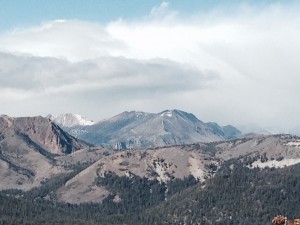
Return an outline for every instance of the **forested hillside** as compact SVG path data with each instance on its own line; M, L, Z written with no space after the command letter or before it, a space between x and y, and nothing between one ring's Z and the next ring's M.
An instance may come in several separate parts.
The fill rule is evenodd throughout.
M224 163L214 178L207 181L205 187L199 184L186 190L182 193L175 196L170 200L151 210L147 210L143 216L142 224L209 224L236 225L240 224L249 225L254 224L261 225L270 224L272 216L279 214L283 214L291 218L299 217L300 187L300 164L282 169L267 168L262 170L257 168L250 169L237 160L231 160Z
M28 224L32 225L39 224L45 224L49 225L60 224L106 224L121 224L126 221L134 219L139 220L139 215L146 209L154 206L166 200L173 195L183 190L188 187L196 184L196 181L191 175L185 179L175 179L168 183L161 183L156 180L149 180L145 178L141 178L136 176L128 177L120 177L113 173L107 174L105 178L98 178L97 185L105 186L112 193L100 204L81 204L79 205L65 204L57 202L54 192L58 188L79 171L76 171L67 175L61 175L45 183L42 187L33 189L29 192L25 192L18 190L9 190L0 192L0 224ZM115 200L118 198L122 199L122 201Z
M111 195L101 204L84 204L78 205L62 204L49 199L49 195L64 181L65 177L58 177L56 181L27 193L19 191L2 191L0 197L0 224L103 224L107 225L112 224L201 224L250 225L254 224L261 225L270 224L271 219L274 215L283 214L291 218L299 216L300 188L300 165L279 169L269 168L261 170L257 168L251 169L242 164L239 160L230 160L225 162L213 178L204 183L196 183L194 179L190 177L183 180L175 180L167 185L137 177L119 177L112 173L107 174L106 178L98 178L98 185L103 185L111 191ZM123 200L118 202L118 196Z

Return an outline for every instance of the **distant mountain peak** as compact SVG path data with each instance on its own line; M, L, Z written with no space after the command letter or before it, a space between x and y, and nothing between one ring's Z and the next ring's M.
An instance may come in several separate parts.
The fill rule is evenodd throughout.
M167 111L163 111L161 114L161 117L166 117L164 116L171 117L173 116L173 110L165 110Z
M163 111L160 113L161 117L168 119L166 118L169 118L170 119L174 117L178 117L184 120L188 121L199 122L203 122L198 119L197 118L194 114L186 112L181 110L175 109L171 110L167 110Z
M74 151L87 146L86 143L77 140L64 131L57 125L52 121L46 118L39 116L33 117L16 117L12 118L8 117L0 117L0 134L6 133L11 135L5 135L1 138L6 138L10 141L13 140L17 143L22 143L22 147L29 145L30 149L33 146L37 146L38 151L47 151L53 154L68 154ZM21 137L22 141L16 139Z
M42 182L50 178L56 174L65 173L66 169L56 164L56 157L60 155L64 156L81 149L90 147L90 145L71 136L67 132L63 131L60 127L48 118L40 117L42 116L28 117L16 117L0 116L0 180L1 178L0 189L6 187L27 190L33 187L39 186Z
M63 127L72 127L80 125L81 126L93 125L95 123L91 120L89 120L85 117L81 115L72 113L64 113L66 114L61 114L56 116L50 115L46 116L53 121L57 124Z
M117 146L118 150L122 146L126 146L127 149L136 148L142 148L182 144L189 144L197 142L202 142L219 141L232 138L237 136L241 133L237 129L231 126L229 127L222 127L215 123L205 123L198 119L194 114L175 109L171 110L165 110L159 113L151 113L136 111L125 111L119 114L89 126L79 127L81 126L65 127L65 129L73 135L88 142L96 145Z

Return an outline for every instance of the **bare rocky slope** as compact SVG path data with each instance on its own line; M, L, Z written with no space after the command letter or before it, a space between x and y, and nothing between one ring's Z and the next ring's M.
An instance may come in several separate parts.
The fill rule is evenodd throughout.
M233 126L220 126L215 123L205 123L196 118L193 114L177 110L167 110L160 113L149 113L132 111L130 112L124 112L109 119L104 120L89 126L63 126L64 129L71 134L79 138L95 145L102 145L121 150L122 149L145 148L171 145L188 144L199 142L206 142L226 140L238 137L242 133ZM59 121L56 122L60 125Z
M54 157L58 155L62 155L69 154L77 150L88 147L89 145L71 136L65 132L59 127L48 119L41 117L30 117L14 118L6 116L0 116L0 123L0 189L5 189L14 188L27 190L33 187L38 186L43 182L56 174L65 173L66 169L62 166L57 166Z

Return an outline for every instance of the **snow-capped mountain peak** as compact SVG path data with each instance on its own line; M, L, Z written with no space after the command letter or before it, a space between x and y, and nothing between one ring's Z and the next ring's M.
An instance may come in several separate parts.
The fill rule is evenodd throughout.
M173 113L174 112L170 110L166 110L168 111L165 111L161 113L161 117L167 116L168 117L172 117Z
M69 113L64 113L66 114L62 114L55 116L52 115L46 116L50 119L59 125L63 127L73 127L78 125L85 126L92 125L95 123L91 120L89 120L85 117L81 115L77 114Z

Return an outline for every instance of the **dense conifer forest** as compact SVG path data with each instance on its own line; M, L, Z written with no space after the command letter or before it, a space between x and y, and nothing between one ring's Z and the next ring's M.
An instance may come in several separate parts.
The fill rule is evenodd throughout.
M181 194L176 195L168 201L163 203L158 207L147 210L143 216L143 224L209 224L236 225L241 224L248 225L255 224L260 225L271 224L271 218L278 214L283 214L291 218L299 217L300 187L300 165L297 165L281 169L267 168L262 170L257 168L251 169L247 167L238 160L231 160L224 163L214 178L207 181L206 186L197 185L187 189Z

